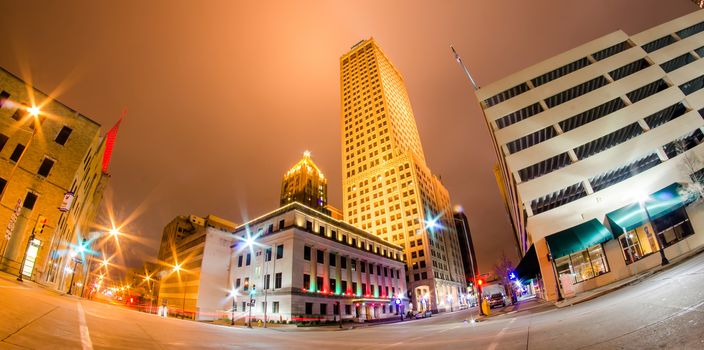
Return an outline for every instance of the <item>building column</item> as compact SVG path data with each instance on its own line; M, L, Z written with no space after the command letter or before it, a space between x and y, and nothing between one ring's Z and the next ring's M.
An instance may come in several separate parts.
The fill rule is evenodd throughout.
M342 291L341 284L342 279L341 272L341 259L339 253L335 253L336 271L335 270L336 285L336 289L334 292L337 294L344 293L344 291ZM340 308L342 308L342 304L340 304ZM342 314L340 311L340 315Z
M330 291L330 285L329 281L330 277L329 260L329 255L327 250L323 250L323 281L324 287L319 289L326 291Z
M368 295L371 294L371 286L370 269L370 265L369 263L365 261L366 267L365 269L366 273L365 280L366 278L366 290L364 291L364 295Z
M315 247L311 247L310 271L310 284L308 287L309 291L316 292L318 291L319 286L315 285L317 284L317 251Z
M363 264L362 260L357 260L357 290L353 292L357 295L364 295L364 291L362 291L362 264Z
M352 285L353 281L352 278L351 259L349 255L348 255L346 256L345 256L348 263L347 268L347 290L343 291L346 293L349 292L354 293L358 292L356 290L352 291Z

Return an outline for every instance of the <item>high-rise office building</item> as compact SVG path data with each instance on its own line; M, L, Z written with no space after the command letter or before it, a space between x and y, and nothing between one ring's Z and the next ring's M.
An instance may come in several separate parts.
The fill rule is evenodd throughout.
M340 58L341 90L343 206L342 211L346 221L385 240L403 246L407 265L408 286L414 306L418 309L443 310L459 304L464 288L464 274L448 191L427 167L409 98L402 76L373 39L360 41Z
M479 274L477 258L474 247L469 224L468 219L464 212L459 207L453 215L455 225L458 235L463 266L465 274L465 278L467 282L474 281Z
M661 251L670 259L704 244L704 212L700 206L689 205L698 181L701 185L704 132L704 9L630 36L622 31L614 32L551 58L479 89L477 95L486 118L500 163L500 185L515 228L522 255L536 261L522 260L518 269L525 279L542 278L545 299L555 299L564 294L592 289L662 263Z
M310 152L306 151L303 158L290 169L284 176L282 182L280 200L280 205L283 206L292 202L298 202L326 214L330 214L327 203L327 180L323 174L311 158Z

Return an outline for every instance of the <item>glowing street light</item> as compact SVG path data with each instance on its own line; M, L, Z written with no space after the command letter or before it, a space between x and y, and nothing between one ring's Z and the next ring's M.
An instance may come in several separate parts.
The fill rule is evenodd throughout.
M41 111L39 107L33 105L33 106L27 108L27 111L31 116L36 117L41 113Z
M120 235L121 233L119 230L119 229L113 227L109 230L109 234L114 237L116 237Z
M180 272L181 270L181 264L177 264L173 267L172 271L173 269L173 272Z

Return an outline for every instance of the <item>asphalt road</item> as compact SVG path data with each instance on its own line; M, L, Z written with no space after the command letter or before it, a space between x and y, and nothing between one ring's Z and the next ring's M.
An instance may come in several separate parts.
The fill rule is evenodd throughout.
M168 349L177 348L200 349L345 349L547 349L704 349L704 253L669 269L596 299L565 308L541 307L522 312L497 316L476 324L462 322L471 316L469 310L436 316L422 320L339 331L333 330L308 329L304 331L234 328L174 319L166 319L113 306L59 295L35 286L20 284L11 279L0 279L0 349L127 349Z

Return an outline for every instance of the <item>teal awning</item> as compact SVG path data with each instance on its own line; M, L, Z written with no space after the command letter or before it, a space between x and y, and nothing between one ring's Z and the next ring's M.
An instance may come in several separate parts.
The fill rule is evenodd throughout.
M645 204L651 219L655 220L672 212L679 209L689 203L693 198L684 193L682 186L678 183L674 183L650 195L648 200ZM646 223L648 218L639 203L633 203L607 214L608 219L615 236L619 236L625 231L630 231Z
M549 246L552 258L555 259L583 250L590 247L610 240L614 237L609 230L600 222L596 218L589 221L546 237L546 241Z

